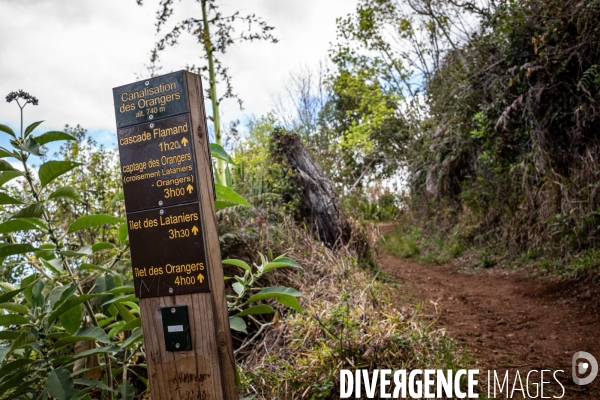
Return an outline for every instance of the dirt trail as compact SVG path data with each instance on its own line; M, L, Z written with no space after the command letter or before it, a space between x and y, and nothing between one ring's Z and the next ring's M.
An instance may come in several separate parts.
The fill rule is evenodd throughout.
M523 274L492 269L475 273L460 271L449 265L426 265L399 259L389 255L381 255L379 265L385 272L416 289L424 304L428 305L426 313L438 316L437 327L446 328L449 336L465 344L474 357L481 376L487 376L487 370L508 371L513 381L517 369L523 377L531 370L560 369L566 372L557 374L565 386L565 399L600 399L600 374L591 385L577 386L571 380L571 358L576 351L590 352L600 362L600 320L597 296L600 285L598 281L574 282L558 282L527 277ZM544 396L561 396L560 386L556 385L556 392ZM522 398L515 392L514 398Z

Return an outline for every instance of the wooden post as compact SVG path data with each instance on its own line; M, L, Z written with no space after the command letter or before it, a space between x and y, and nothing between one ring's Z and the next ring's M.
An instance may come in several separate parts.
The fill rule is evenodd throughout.
M214 202L214 189L202 88L200 76L184 71L180 71L113 89L117 119L119 146L136 294L139 298L152 400L212 399L235 400L239 398L225 292ZM184 309L173 306L187 306L188 324L164 325L162 313ZM171 332L185 336L188 325L190 349L185 351L186 340L171 340Z

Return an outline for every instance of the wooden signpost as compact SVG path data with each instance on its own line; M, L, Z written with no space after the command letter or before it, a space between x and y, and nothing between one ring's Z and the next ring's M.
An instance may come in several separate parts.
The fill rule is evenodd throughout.
M215 212L212 166L200 76L183 70L113 89L115 112L135 289L135 294L139 298L152 400L175 399L214 399L235 400L239 398L237 387Z

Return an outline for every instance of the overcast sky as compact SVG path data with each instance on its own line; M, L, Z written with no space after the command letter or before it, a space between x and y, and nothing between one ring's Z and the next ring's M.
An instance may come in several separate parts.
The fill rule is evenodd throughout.
M99 141L108 145L115 143L115 121L111 88L146 78L149 52L157 38L154 26L158 0L146 0L142 8L132 0L0 0L0 96L0 122L17 129L19 122L18 106L2 100L11 91L22 89L38 97L40 101L39 107L26 107L25 122L46 120L38 132L80 124L91 132ZM236 102L228 101L223 104L222 117L225 122L236 119L244 121L251 115L261 115L272 109L272 97L283 93L283 85L289 75L304 65L313 66L327 58L327 51L335 38L335 19L353 11L357 0L224 0L222 9L226 11L239 10L243 13L256 13L274 27L279 44L245 43L231 47L224 61L234 79L234 88L244 102L245 110L240 112ZM201 64L202 47L187 35L178 46L162 53L162 73L179 70L187 64ZM171 19L172 23L187 17L201 18L200 5L192 0L175 1L176 13Z

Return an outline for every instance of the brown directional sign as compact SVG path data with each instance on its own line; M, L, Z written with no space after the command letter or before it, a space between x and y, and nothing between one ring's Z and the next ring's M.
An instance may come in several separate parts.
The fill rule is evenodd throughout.
M168 400L193 399L239 400L231 335L214 201L215 192L201 77L185 70L118 87L113 90L121 166L135 293L138 298L147 359L151 398Z
M117 128L128 126L189 112L185 70L176 72L118 87L113 89L114 104L117 124Z
M198 200L197 181L195 171L191 121L189 114L183 114L178 116L119 129L117 130L126 209L129 212L192 202Z
M206 292L210 291L203 227L199 204L195 202L190 204L167 207L159 209L136 212L127 214L135 292L136 296L140 298Z

